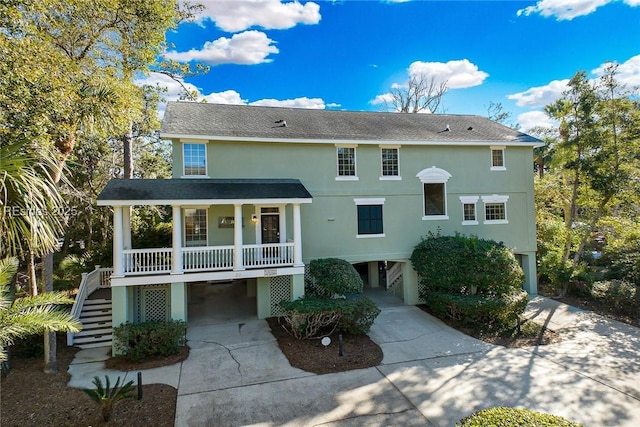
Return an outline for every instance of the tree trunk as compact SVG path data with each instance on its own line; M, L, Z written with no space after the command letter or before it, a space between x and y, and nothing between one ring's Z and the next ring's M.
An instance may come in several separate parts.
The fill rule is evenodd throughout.
M124 136L123 141L124 173L124 178L129 179L133 178L133 146L132 123L130 123L128 133Z
M58 372L56 339L56 332L45 331L44 336L44 372L48 374L54 374ZM43 259L43 266L44 288L45 292L53 292L53 252L52 252L45 255Z
M30 290L31 295L34 296L38 295L38 288L36 272L35 261L35 255L31 250L28 255L28 259L27 270L29 284Z

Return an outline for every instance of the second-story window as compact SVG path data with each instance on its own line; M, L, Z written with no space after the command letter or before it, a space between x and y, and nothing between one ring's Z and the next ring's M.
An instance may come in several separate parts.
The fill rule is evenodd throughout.
M400 179L399 164L399 149L396 147L381 147L381 180L396 180Z
M505 146L491 146L491 170L506 170L505 157Z
M186 176L207 176L206 153L206 144L194 143L183 143L183 150L184 174Z
M356 146L337 146L337 180L357 180L356 161Z

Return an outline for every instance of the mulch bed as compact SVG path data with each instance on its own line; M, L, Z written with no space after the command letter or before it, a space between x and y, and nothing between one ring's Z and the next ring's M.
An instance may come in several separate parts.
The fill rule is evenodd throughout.
M266 319L281 350L287 358L292 366L310 372L321 374L340 372L349 370L366 368L379 365L384 357L381 348L367 336L358 336L346 334L342 335L343 349L343 355L339 356L339 337L337 332L330 335L331 344L326 347L318 339L298 340L292 336L281 326L279 318L272 317Z

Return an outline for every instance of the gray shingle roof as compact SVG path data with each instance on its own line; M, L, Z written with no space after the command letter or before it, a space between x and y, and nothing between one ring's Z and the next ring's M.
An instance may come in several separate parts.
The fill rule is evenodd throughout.
M483 117L470 115L389 113L322 110L184 102L170 102L167 106L161 129L161 135L166 138L191 136L208 138L225 137L288 140L384 141L439 142L486 142L538 144L539 140L531 136L502 125ZM281 125L280 120L286 121L286 127Z
M312 199L311 195L298 179L112 179L107 184L98 197L98 205L108 205L112 202L137 200L138 201L197 200L203 201L222 200L257 199Z

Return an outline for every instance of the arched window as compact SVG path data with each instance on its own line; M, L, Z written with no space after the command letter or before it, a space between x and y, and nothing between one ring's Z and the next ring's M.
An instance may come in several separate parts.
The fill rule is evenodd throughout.
M447 209L446 184L450 177L451 179L451 174L444 170L434 166L423 170L416 175L422 183L423 187L423 220L437 220L448 219Z

